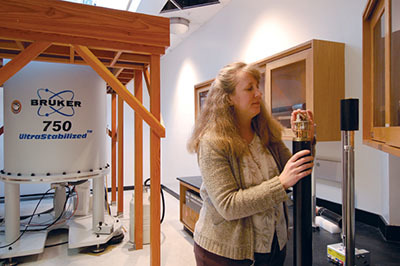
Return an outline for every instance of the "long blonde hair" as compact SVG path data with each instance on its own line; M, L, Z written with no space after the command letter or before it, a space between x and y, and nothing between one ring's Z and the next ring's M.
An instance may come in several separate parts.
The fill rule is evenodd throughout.
M210 133L214 145L218 148L227 148L237 156L242 156L247 146L246 142L240 137L237 125L235 111L229 99L229 95L233 94L237 84L237 75L239 71L243 71L253 76L259 84L261 74L255 66L246 64L242 62L235 62L224 67L220 70L209 91L204 105L196 122L194 129L187 146L189 152L194 153L198 152L200 140L206 133ZM263 144L267 147L272 143L277 142L281 140L282 128L280 124L268 113L262 100L260 113L252 119L252 127L255 132L260 138Z

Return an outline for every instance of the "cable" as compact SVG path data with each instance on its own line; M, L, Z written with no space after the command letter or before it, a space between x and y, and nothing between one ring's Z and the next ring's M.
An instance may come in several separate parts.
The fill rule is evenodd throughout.
M46 226L44 227L46 228L33 230L31 231L41 231L46 230L53 225L55 225L61 218L65 213L65 208L69 198L70 198L70 197L72 193L71 194L71 190L68 185L67 187L66 185L66 187L68 190L68 194L64 203L63 209L61 213L53 222Z
M108 195L107 188L106 186L104 187L105 193L105 206L104 206L106 209L109 215L111 216L111 211L110 206L108 200Z
M78 206L79 201L79 197L77 192L76 194L76 186L73 186L72 191L73 192L75 192L77 199L76 203L72 211L71 215L67 218L64 219L64 221L71 219L75 214L76 211ZM69 196L66 201L68 201L69 197L70 199L70 194ZM59 224L60 223L57 223L53 225ZM66 213L64 209L64 214Z
M64 218L63 220L53 224L47 224L49 221L44 222L40 224L35 224L29 223L26 225L33 226L48 226L60 224L60 223L70 219L72 217L73 217L77 209L78 204L79 200L78 194L76 192L77 198L77 204L73 207L71 211L72 213L68 218ZM64 208L61 214L62 214L61 217L65 215L67 212L65 209L66 204L71 197L71 193L72 195L70 188L67 186L65 187L69 189L69 192L66 198L66 202L64 204ZM48 227L40 229L38 229L26 230L29 231L37 231L46 230ZM76 193L75 186L73 186L72 191L73 192L75 191ZM74 204L70 204L71 207Z
M160 192L161 190L162 204L163 207L161 219L160 221L160 225L163 221L165 216L165 202L163 190L161 187Z
M51 212L55 209L53 208L51 208L47 210L36 214L38 216L43 215L41 214L46 214ZM24 220L31 217L33 215L23 215L25 216L20 216L20 220ZM2 224L4 220L3 216L1 219L0 217L0 224Z
M28 224L22 232L17 238L17 239L10 243L6 245L0 246L0 248L5 248L10 246L17 242L25 233L27 230L29 226L29 224L32 220L35 213L42 200L48 193L48 192L52 190L54 188L50 188L43 194L35 208L32 215L31 216Z
M68 243L68 241L63 242L49 245L46 245L45 248L55 247L56 246L63 245Z
M53 225L64 215L65 211L65 207L67 202L69 198L70 193L70 189L68 186L64 186L69 189L68 190L69 192L64 203L63 209L59 216L49 224L46 224L49 222L47 221L41 224L33 224L32 225L31 220L25 225L28 226L44 226L44 228L32 229L26 231L32 232L33 230L34 232L41 231L48 229L49 227Z
M61 222L58 222L61 218L62 217L64 216L65 212L66 205L71 196L73 190L75 190L75 187L71 190L69 186L64 186L68 189L68 193L65 201L63 207L63 209L59 216L49 224L42 224L39 226L44 226L44 228L37 229L33 229L27 230L28 227L33 225L31 224L32 218L28 222L24 231L35 232L47 230L51 226L59 224ZM71 215L68 219L70 219ZM36 212L36 207L35 210ZM64 219L63 221L65 221Z
M162 187L160 190L162 203L162 214L160 222L161 223L163 222L165 215L165 201ZM150 181L150 178L149 178L145 180L144 185L145 186L149 187L150 189L150 184L146 184Z
M68 185L75 186L85 183L85 182L89 180L87 179L83 179L85 180L81 180L72 182L68 182Z

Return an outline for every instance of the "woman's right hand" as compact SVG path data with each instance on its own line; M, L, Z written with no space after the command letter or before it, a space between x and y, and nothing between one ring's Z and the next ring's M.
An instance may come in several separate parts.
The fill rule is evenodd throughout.
M283 186L285 190L290 187L296 184L302 178L311 174L313 165L314 165L313 160L314 159L310 154L310 150L302 150L293 155L287 162L284 169L279 177L280 181Z

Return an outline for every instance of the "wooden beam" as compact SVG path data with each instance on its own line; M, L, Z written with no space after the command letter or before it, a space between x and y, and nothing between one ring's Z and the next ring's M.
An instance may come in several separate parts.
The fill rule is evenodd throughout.
M89 38L78 36L73 36L58 34L56 33L52 34L48 34L40 32L33 32L25 30L11 29L2 26L0 21L0 35L5 38L10 39L32 40L35 41L47 41L53 43L63 43L89 46L99 50L109 49L114 50L134 51L137 54L149 55L150 54L164 54L165 50L165 47L160 47L152 46L130 43L121 42L113 40L108 40L100 41L94 38ZM1 4L0 7L1 10Z
M119 60L122 62L136 63L142 66L150 64L150 56L146 55L133 53L132 51L120 50L122 53L119 57L118 61ZM71 44L53 43L45 52L46 55L68 57L70 56ZM16 40L8 40L0 39L0 49L6 50L11 52L14 51L19 51L25 49L24 42L26 46L32 42ZM115 56L115 55L119 50L107 50L91 48L91 52L104 63L106 64L105 61L111 63Z
M70 63L74 64L75 62L75 50L73 46L70 46L70 56L69 54L70 59Z
M21 51L25 49L25 48L21 41L15 40L17 41L15 41L17 46Z
M0 69L0 84L2 84L10 78L15 74L27 64L34 59L43 51L48 47L49 47L50 43L49 42L45 42L37 41L28 46L25 50L21 51L16 57L1 68Z
M124 68L117 68L114 72L113 70L113 74L116 76L114 77L117 77L123 72Z
M46 49L46 53L43 53L39 55L39 56L35 58L35 61L49 62L58 63L63 63L70 64L71 62L70 53L68 53L68 56L58 57L53 57L48 54ZM132 71L136 69L137 70L142 70L144 65L140 64L125 62L118 62L112 67L117 68L132 69ZM7 51L4 51L0 52L0 57L4 58L8 58L10 59L14 58L18 55L17 54L8 52ZM80 58L76 58L73 64L86 65L88 65L84 60L79 57ZM111 63L107 62L102 63L107 67L109 67Z
M134 78L129 78L131 79L123 79L125 80L121 79L122 84L123 82L125 86L126 85Z
M150 56L146 55L141 55L129 53L125 53L120 56L119 60L124 61L130 62L134 62L148 64L150 63Z
M161 190L160 177L160 136L156 133L154 129L150 129L150 175L151 179L150 208L150 251L151 255L150 262L151 266L159 266L161 261L160 236L161 233L160 228L160 194ZM150 76L150 82L152 86L150 97L150 108L151 112L159 121L160 117L160 55L152 55L150 66L151 71Z
M116 191L117 181L116 183L117 177L117 138L116 134L117 130L117 123L116 119L117 115L117 97L115 93L112 93L111 96L111 149L112 153L111 158L111 184L112 188L111 189L112 203L116 203Z
M20 51L20 50L17 45L15 41L13 40L1 39L0 42L0 49L2 49L14 51Z
M149 95L151 94L150 92L151 90L150 75L148 68L144 68L144 80L145 78L146 85Z
M110 64L110 67L114 66L118 60L122 53L122 51L119 51L115 53L115 55Z
M133 79L134 75L133 73L129 73L123 72L118 75L119 80L120 78L127 79Z
M123 72L126 73L130 73L133 77L134 73L134 69L132 69L126 68L126 70L125 68ZM135 69L138 70L143 70L141 69Z
M124 117L123 108L124 102L121 96L119 94L118 99L118 131L117 135L118 139L118 194L117 215L119 216L123 214L123 192L124 188L123 184L124 178L124 165L123 163L124 157L123 144L124 146L123 140L124 136L123 131L124 131L123 118Z
M165 129L160 123L158 119L151 113L146 110L146 109L114 75L95 57L87 47L78 45L74 45L75 49L86 62L107 82L114 90L117 94L121 96L124 101L140 115L159 137L165 137Z
M135 158L134 167L135 175L134 185L136 193L135 194L135 241L136 249L143 249L143 193L141 193L143 190L143 121L141 117L135 112L134 123L134 132ZM143 101L142 71L136 70L134 74L134 89L136 98L141 102Z
M77 36L86 39L94 40L100 45L106 41L111 41L119 43L124 42L124 43L156 46L164 48L170 45L169 18L147 15L143 14L93 6L73 3L62 1L36 0L1 1L0 10L0 25L14 31L20 30L35 34L40 33L51 37L55 35L61 36L65 40L61 43L72 43L68 41L73 39Z

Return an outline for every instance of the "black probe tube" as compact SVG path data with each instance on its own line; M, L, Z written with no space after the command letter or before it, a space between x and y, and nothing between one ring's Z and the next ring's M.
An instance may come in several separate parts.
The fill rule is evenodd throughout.
M308 266L312 265L312 209L311 205L312 191L311 174L302 179L295 185L293 187L293 195L294 203L293 214L294 236L293 249L294 253L293 257L294 261L293 265L298 266ZM311 141L299 141L293 140L293 154L302 150L311 150Z

